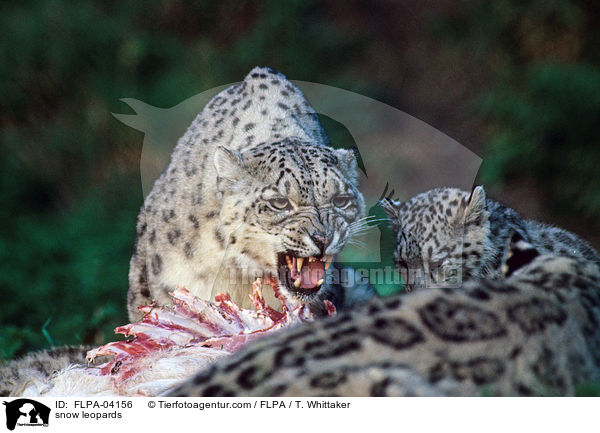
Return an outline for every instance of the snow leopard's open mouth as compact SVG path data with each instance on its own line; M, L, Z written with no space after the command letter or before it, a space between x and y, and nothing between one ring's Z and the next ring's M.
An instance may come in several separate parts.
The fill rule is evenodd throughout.
M332 255L316 257L297 257L292 253L288 252L278 254L279 267L280 271L280 280L290 291L299 293L305 295L311 295L317 292L321 287L324 281L325 272L331 264L333 257Z

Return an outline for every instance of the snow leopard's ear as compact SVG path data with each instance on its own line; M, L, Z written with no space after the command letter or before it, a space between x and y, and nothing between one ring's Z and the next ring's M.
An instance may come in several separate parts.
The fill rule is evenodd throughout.
M384 198L380 200L380 202L382 207L388 217L388 218L393 219L398 217L398 212L400 203L402 202L392 200L387 198Z
M241 153L226 148L222 146L218 146L215 151L214 159L214 163L219 183L232 183L239 179L244 170L243 158Z
M502 272L505 278L507 278L512 275L515 271L532 262L536 257L540 255L533 245L524 240L523 236L519 233L515 232L510 239L507 246L502 266Z
M335 154L338 159L338 166L344 174L349 181L355 185L357 184L358 177L358 173L356 159L355 154L352 150L346 149L335 149Z
M486 205L486 195L483 186L476 186L472 191L467 201L465 212L465 224L472 224L479 225L483 223L485 217Z
M387 216L391 224L391 227L394 232L397 233L399 229L399 207L402 202L398 201L394 201L388 198L384 198L380 200L381 205Z

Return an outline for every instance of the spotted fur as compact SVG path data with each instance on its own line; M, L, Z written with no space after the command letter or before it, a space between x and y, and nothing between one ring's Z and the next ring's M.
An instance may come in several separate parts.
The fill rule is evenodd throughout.
M409 289L415 287L460 286L461 281L473 278L495 278L501 276L500 268L509 238L514 233L518 233L523 240L532 244L539 253L585 259L600 264L600 256L592 247L572 233L535 221L522 219L515 211L487 198L483 187L479 186L470 193L453 188L435 189L418 195L404 202L383 200L382 203L390 219L397 242L395 253L396 261L403 273Z
M63 347L31 353L22 358L0 363L0 397L20 395L26 389L37 383L44 384L49 376L73 364L85 364L86 353L92 347L78 346L66 346Z
M248 308L251 283L257 276L278 275L278 254L289 252L299 257L335 255L343 248L364 213L364 201L357 187L356 164L352 150L332 149L315 112L301 92L281 74L269 68L255 68L239 83L218 94L198 116L178 143L168 167L156 182L141 210L137 225L137 238L130 266L128 307L131 321L139 318L137 307L155 300L160 304L170 303L169 292L180 284L202 299L210 299L220 292L229 292L236 303ZM282 293L295 301L309 301L312 297L299 292L280 280Z
M444 395L465 396L492 395L573 395L579 385L600 379L600 273L596 264L571 258L539 255L529 261L520 260L521 265L508 279L472 281L466 283L463 290L436 288L371 301L362 308L298 327L260 341L203 371L170 394L176 396L428 396ZM512 244L513 254L520 255L519 246Z

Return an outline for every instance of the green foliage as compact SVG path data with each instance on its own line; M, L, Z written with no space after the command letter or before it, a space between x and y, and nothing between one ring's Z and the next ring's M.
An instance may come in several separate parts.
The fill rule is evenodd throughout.
M113 328L125 320L125 297L127 282L128 259L134 235L135 212L139 201L128 204L120 202L119 197L106 197L107 191L91 192L74 211L66 214L22 215L16 223L8 221L2 234L3 242L9 247L0 249L1 270L0 275L4 304L2 313L3 331L0 337L1 355L7 357L29 350L64 344L101 343L107 338L113 338Z
M587 383L577 386L575 392L575 396L580 397L600 397L600 383L594 382Z
M532 66L522 78L519 91L498 90L489 94L481 105L483 111L494 123L483 181L493 182L525 174L544 181L543 185L551 194L555 207L566 206L570 212L578 211L600 222L600 177L597 170L597 163L600 159L600 136L597 128L600 117L600 70L587 65L571 65L548 64Z
M474 114L486 123L488 142L481 172L481 180L499 189L506 180L525 179L534 181L545 194L548 203L555 213L577 214L600 227L600 181L596 166L600 158L600 137L597 126L600 115L600 72L597 46L600 39L600 31L597 25L598 10L592 3L567 0L548 2L540 0L521 1L507 0L488 2L479 0L460 3L460 7L435 21L434 31L454 49L460 52L459 59L494 84L475 99Z

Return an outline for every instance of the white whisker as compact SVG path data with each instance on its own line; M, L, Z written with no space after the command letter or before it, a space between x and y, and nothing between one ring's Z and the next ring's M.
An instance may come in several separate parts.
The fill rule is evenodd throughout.
M371 226L366 227L354 228L349 229L349 234L352 235L362 234L368 232L372 230L377 227Z
M360 249L365 249L366 247L366 245L353 242L349 241L347 244Z
M359 245L366 246L366 243L360 240L356 239L350 239L346 242L349 244Z

